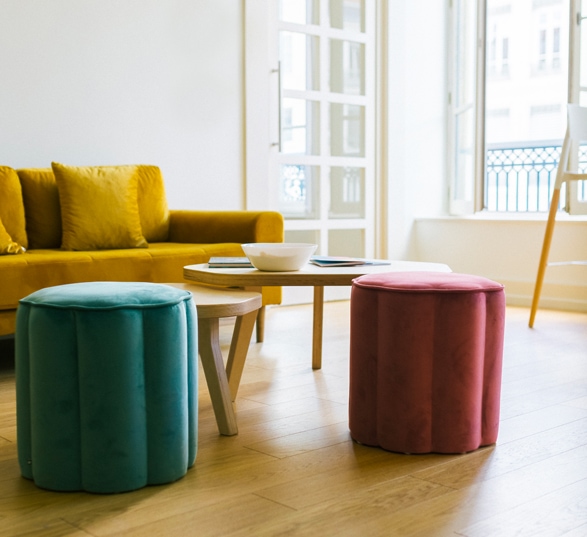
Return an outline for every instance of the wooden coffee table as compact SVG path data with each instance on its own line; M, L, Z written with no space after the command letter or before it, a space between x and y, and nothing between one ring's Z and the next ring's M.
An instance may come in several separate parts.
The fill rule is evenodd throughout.
M312 364L313 369L320 369L322 360L322 345L324 286L351 286L354 279L362 275L391 272L414 272L418 271L437 272L452 272L448 265L436 263L401 261L390 261L387 265L361 265L349 267L320 267L310 264L298 271L286 272L274 272L262 271L252 268L209 268L207 263L184 266L184 278L190 281L227 287L242 287L259 290L262 286L310 286L314 287L313 300L313 331ZM262 313L257 322L263 323Z

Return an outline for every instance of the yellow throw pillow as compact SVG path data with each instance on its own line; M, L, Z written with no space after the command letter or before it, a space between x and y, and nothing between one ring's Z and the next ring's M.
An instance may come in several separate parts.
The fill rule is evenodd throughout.
M62 248L66 250L90 250L147 247L148 245L142 233L137 198L138 175L136 166L112 166L80 167L68 166L52 162L52 167L58 187L62 220Z
M21 185L25 211L27 219L26 228L28 240L28 249L51 249L60 248L62 240L62 224L58 189L53 172L51 168L30 168L17 170Z
M15 170L6 166L0 166L0 219L3 223L3 227L12 240L26 248L28 247L28 240L26 231L25 216L21 185L19 178Z
M0 221L0 255L17 254L24 253L25 249L19 244L13 241L11 237L6 230L1 220Z
M138 165L138 203L142 232L145 238L149 243L154 242L167 242L169 231L169 212L162 173L158 167L151 165Z

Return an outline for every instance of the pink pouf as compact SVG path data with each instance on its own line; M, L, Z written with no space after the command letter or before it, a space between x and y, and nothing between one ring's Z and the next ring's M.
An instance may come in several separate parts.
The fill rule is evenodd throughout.
M402 453L464 453L496 442L498 433L505 312L505 295L503 285L482 277L453 273L410 272L367 275L354 279L351 296L351 320L349 425L352 438L360 443Z

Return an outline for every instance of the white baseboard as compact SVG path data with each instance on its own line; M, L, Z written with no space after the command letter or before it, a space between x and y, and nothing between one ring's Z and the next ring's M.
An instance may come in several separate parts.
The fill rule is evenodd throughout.
M544 283L539 304L539 308L568 311L587 312L587 287L574 285ZM500 283L505 284L506 300L507 305L513 306L530 307L534 290L534 282L510 281L506 281L500 280Z

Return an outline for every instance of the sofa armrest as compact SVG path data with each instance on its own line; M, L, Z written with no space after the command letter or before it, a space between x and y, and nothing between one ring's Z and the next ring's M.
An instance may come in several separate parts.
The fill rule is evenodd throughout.
M283 217L280 213L272 211L209 211L187 210L170 210L169 242L202 244L225 243L274 242L284 242L284 226Z

